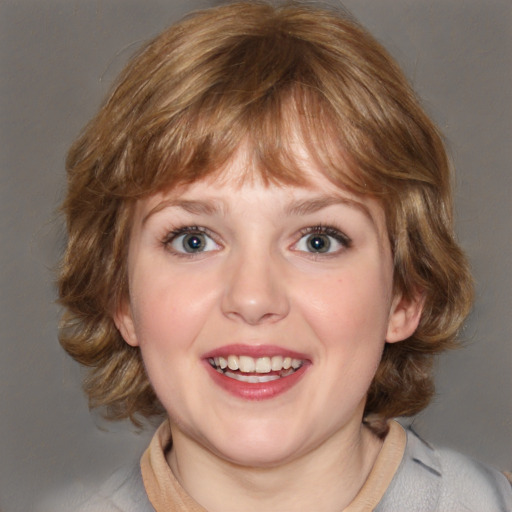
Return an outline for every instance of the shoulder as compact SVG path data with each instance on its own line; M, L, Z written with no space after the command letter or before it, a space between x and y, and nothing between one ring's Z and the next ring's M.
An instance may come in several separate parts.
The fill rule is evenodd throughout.
M146 495L139 464L130 467L121 469L117 471L112 475L92 498L87 500L77 510L77 512L147 512L155 512Z
M464 510L512 512L512 487L505 475L494 468L451 450L438 450L444 480L441 510L455 510L456 506L465 506Z
M57 503L52 508L53 510L79 512L155 512L146 495L139 465L138 464L122 468L113 473L97 490L84 492L73 489L60 496Z
M407 431L407 444L402 462L376 512L397 512L414 510L416 512L450 511L479 512L512 512L512 487L506 477L496 469L449 449L434 447L422 440L410 427Z

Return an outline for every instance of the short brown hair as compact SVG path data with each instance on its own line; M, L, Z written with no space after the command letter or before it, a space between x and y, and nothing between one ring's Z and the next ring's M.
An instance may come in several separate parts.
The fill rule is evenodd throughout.
M193 13L155 38L129 63L107 101L71 148L67 159L68 193L63 205L69 237L59 277L60 302L65 308L59 341L71 356L91 369L84 384L91 407L106 406L105 415L113 419L148 417L164 412L147 379L139 349L125 343L113 323L113 313L128 293L126 261L134 201L164 188L193 182L221 169L242 143L248 143L263 179L297 184L304 180L289 143L291 132L297 132L330 180L357 193L373 195L384 208L394 260L394 289L408 298L421 291L425 305L418 330L401 343L386 344L381 363L369 391L365 414L386 418L417 413L428 404L433 392L431 369L433 355L451 346L472 302L472 285L467 263L454 237L450 169L442 138L423 110L398 66L382 47L347 14L294 2L275 6L265 2L239 2Z

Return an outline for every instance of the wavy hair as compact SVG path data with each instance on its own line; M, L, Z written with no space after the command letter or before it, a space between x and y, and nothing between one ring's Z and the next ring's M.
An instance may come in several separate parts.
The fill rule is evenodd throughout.
M127 256L134 202L159 190L193 182L218 171L243 143L251 149L258 171L266 182L303 183L304 177L294 155L291 140L296 135L305 143L310 155L333 182L356 193L375 196L384 209L394 260L394 290L408 298L421 290L425 305L417 331L405 341L385 345L382 360L368 393L365 417L379 419L416 413L427 405L434 391L431 372L433 355L453 346L456 335L472 303L472 283L465 257L454 238L450 167L441 136L420 105L399 67L377 41L346 13L294 2L280 5L250 1L231 4L192 13L147 44L128 64L105 103L70 149L67 160L68 192L62 207L67 222L68 242L62 261L58 285L64 311L59 342L71 356L89 369L84 385L91 407L103 406L108 419L129 418L137 424L141 418L164 413L147 377L139 350L125 343L113 323L113 312L128 295Z

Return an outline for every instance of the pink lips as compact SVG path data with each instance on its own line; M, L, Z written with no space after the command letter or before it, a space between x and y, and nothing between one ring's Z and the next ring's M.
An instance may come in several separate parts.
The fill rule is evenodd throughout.
M273 398L288 391L300 381L310 366L311 362L306 355L275 346L263 345L250 346L250 345L235 344L222 347L209 352L203 356L204 365L214 383L232 395L242 399L259 401ZM250 383L237 380L220 373L210 364L209 359L217 357L222 357L226 358L230 355L243 355L255 358L268 356L269 357L278 356L289 357L302 360L304 364L291 374L268 382Z

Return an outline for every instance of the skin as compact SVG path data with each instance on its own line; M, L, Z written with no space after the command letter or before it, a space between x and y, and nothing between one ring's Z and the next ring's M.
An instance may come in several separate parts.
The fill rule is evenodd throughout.
M137 203L129 249L129 300L119 308L115 320L127 344L140 347L151 383L169 415L174 447L166 456L171 469L189 494L211 512L230 510L294 510L339 511L349 504L364 483L382 444L361 422L367 392L386 343L399 342L414 333L421 311L420 300L407 302L393 295L393 264L382 208L370 197L357 197L331 183L303 153L301 168L310 181L307 187L264 185L256 174L242 181L235 179L247 172L247 160L241 150L221 175L147 198ZM205 353L229 344L270 345L305 354L308 364L300 380L285 392L265 400L248 400L227 392L213 381L205 363ZM186 235L199 233L202 244L198 252L185 252ZM331 245L326 253L313 252L310 242Z

